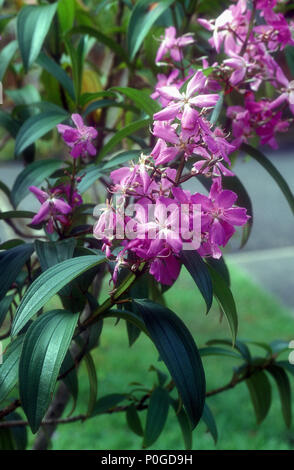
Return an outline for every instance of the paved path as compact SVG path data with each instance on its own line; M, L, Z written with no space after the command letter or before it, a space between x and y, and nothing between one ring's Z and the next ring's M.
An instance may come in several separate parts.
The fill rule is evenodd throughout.
M226 251L229 258L233 260L248 272L250 276L271 292L278 296L286 305L294 309L294 218L281 191L273 180L261 166L253 160L247 161L240 159L235 167L235 171L247 189L253 203L254 221L252 232L249 240L246 246L242 251L238 250L239 239L235 239ZM268 157L286 179L294 193L294 156L290 150L284 150L274 153L266 152ZM21 169L20 164L0 164L0 179L11 187L16 175ZM30 197L23 202L21 207L32 210L36 210L38 206L34 198ZM7 238L8 234L7 229L3 230L4 224L0 221L0 238ZM189 182L189 190L203 189L199 184Z

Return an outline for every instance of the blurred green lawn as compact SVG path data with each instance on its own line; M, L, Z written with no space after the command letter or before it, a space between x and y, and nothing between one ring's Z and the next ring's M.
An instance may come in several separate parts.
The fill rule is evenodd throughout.
M208 403L214 414L218 426L219 438L216 447L211 436L206 430L205 425L201 423L193 433L193 449L238 449L294 449L294 430L286 430L283 421L277 389L273 386L273 397L271 409L266 419L260 426L256 425L255 417L246 384L240 384L234 389L208 399ZM105 322L100 345L93 353L97 365L98 383L98 396L110 393L126 392L130 390L129 382L139 382L151 388L155 379L154 372L148 372L150 363L164 369L164 365L157 360L158 356L150 340L142 335L132 347L128 347L125 323L121 322L115 327L113 319ZM290 340L294 338L294 314L280 305L278 301L253 283L245 273L235 266L230 264L233 292L236 300L240 322L239 339L246 338L268 342L275 339ZM101 449L106 450L141 449L141 439L130 431L126 425L125 413L118 413L111 415L100 415L83 423L79 422L68 425L60 425L53 437L52 449ZM225 318L220 324L219 312L216 304L206 317L204 303L191 278L183 271L179 280L166 294L167 305L181 317L192 332L198 346L203 346L208 339L217 338L230 338L229 329ZM204 359L208 390L221 386L230 380L233 368L238 362L233 358L211 356ZM171 450L184 448L181 434L173 409L170 409L168 419L163 433L151 449ZM87 373L83 365L79 372L79 398L77 408L74 413L85 413L87 408L88 392ZM146 417L145 411L140 413L143 424ZM255 348L252 352L262 354L262 350ZM72 408L69 404L67 412Z

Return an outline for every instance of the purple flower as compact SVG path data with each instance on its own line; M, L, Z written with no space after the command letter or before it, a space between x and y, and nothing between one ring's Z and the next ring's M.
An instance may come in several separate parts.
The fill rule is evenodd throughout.
M182 53L181 48L182 48L195 42L193 38L191 34L186 34L180 37L176 38L176 31L175 27L171 26L171 27L165 29L165 35L157 52L155 63L158 64L169 52L171 57L174 61L179 62L182 60Z
M54 188L47 193L35 186L30 186L29 189L37 198L41 204L41 206L37 214L33 218L31 222L32 225L37 225L45 221L46 221L46 228L48 233L53 233L54 227L54 220L58 220L65 223L66 219L64 216L68 214L72 211L72 207L66 202L58 196L60 189L53 190Z
M96 138L98 134L95 128L88 126L84 125L82 117L78 114L73 114L71 117L73 121L77 128L62 124L57 125L58 130L62 136L66 144L72 149L70 153L73 158L83 157L89 154L93 156L96 155L96 150L92 142L92 140Z

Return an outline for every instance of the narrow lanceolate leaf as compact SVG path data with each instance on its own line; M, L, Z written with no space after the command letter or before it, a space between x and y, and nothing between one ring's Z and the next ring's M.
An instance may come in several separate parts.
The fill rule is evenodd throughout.
M28 321L33 316L44 306L46 302L58 292L66 285L81 274L95 266L105 261L105 257L97 255L88 255L66 260L53 266L40 275L31 285L25 294L16 312L12 329L12 334L15 335L19 332Z
M212 112L210 119L210 123L214 125L215 124L217 123L218 119L222 109L223 103L223 93L219 93L219 98Z
M288 376L283 368L279 366L274 364L267 368L268 372L272 375L276 382L278 389L280 397L283 417L286 425L289 429L291 427L292 415L291 393L291 389L290 382Z
M2 325L6 315L9 309L14 297L14 295L6 295L0 302L0 329Z
M247 213L250 217L246 224L243 228L243 232L241 244L241 248L244 247L248 240L252 229L253 223L253 208L251 200L248 194L246 189L242 183L237 176L228 177L222 177L223 188L233 191L238 195L237 204L241 207L246 207Z
M150 118L144 118L146 119L139 120L131 123L126 126L122 129L115 133L115 135L108 141L99 154L97 158L97 161L101 161L110 151L126 137L127 137L142 128L147 127L150 122Z
M99 42L105 45L111 49L117 56L121 61L129 62L128 56L123 48L115 41L111 38L107 36L100 31L99 31L94 28L87 26L78 26L70 30L68 34L70 35L77 34L88 35L95 38Z
M152 392L149 403L148 408L146 421L146 425L144 433L143 447L146 448L151 446L157 439L160 435L165 425L168 413L170 400L169 394L166 389L159 387Z
M16 218L25 218L32 219L35 215L35 213L30 211L9 211L1 212L0 210L0 220L4 220Z
M126 150L128 151L124 151L117 154L109 160L104 162L103 161L102 167L103 171L107 171L110 169L112 169L124 164L125 162L133 160L136 161L138 160L140 155L143 152L140 150Z
M97 398L98 384L96 371L95 364L92 357L90 353L88 352L89 353L85 354L84 359L86 366L88 374L89 382L89 395L87 411L87 416L91 416L95 407Z
M60 160L54 159L48 159L34 162L27 166L25 168L17 177L13 186L11 193L11 199L15 207L19 206L18 205L30 192L28 188L32 185L36 186L40 186L42 182L62 166Z
M187 450L191 450L192 449L193 439L192 428L190 420L184 408L181 406L180 410L179 407L179 403L177 400L171 399L172 405L175 411L178 421L179 425L181 429L184 442L186 451Z
M17 33L18 43L25 69L27 70L37 58L41 49L46 36L48 32L57 7L57 2L50 5L36 6L26 6L21 9L17 17Z
M294 213L294 197L292 192L288 184L284 178L270 161L266 157L262 152L258 150L247 144L243 143L240 148L249 155L257 161L260 165L264 167L273 178L281 190L285 197L287 201L292 212Z
M209 257L205 259L206 263L216 270L224 279L228 286L230 287L230 275L229 270L227 266L223 257L217 259L210 257Z
M71 341L78 318L78 315L64 310L53 310L39 317L29 328L25 336L19 367L19 386L21 403L28 420L33 433L37 431L51 401L59 371Z
M181 251L181 259L186 268L189 272L194 280L202 295L206 303L207 313L210 309L212 304L213 296L213 290L211 278L209 271L205 263L197 251Z
M61 108L59 109L51 110L43 112L37 115L35 115L26 120L19 130L16 137L15 146L15 152L16 156L23 152L26 148L37 140L56 127L56 125L68 118L68 113Z
M91 165L87 165L83 171L82 169L79 175L83 177L82 178L81 180L78 184L78 192L83 193L97 181L103 174L101 167L94 164Z
M16 384L18 377L18 365L21 353L23 342L24 337L20 336L11 342L8 346L6 350L3 355L3 362L0 366L0 402L4 400Z
M105 413L109 411L120 403L124 400L126 399L126 395L117 393L106 395L97 400L94 409L92 413L92 417L101 414Z
M140 436L143 436L143 429L140 418L139 414L134 404L132 404L127 408L126 413L126 417L127 423L130 429L136 434Z
M34 250L33 245L31 244L22 244L8 250L0 252L0 300L4 297L6 293L10 288L13 282L16 280L17 276L26 262L27 262Z
M230 289L222 276L214 269L210 266L208 266L209 271L211 276L213 287L213 292L220 306L228 321L230 329L232 334L232 339L234 345L235 343L237 334L238 326L238 320L235 302L232 294Z
M174 2L174 0L164 0L157 2L152 9L150 4L155 3L151 0L140 0L137 1L133 10L130 18L128 27L127 36L128 48L131 60L133 60L141 45L152 26L155 22Z
M245 342L238 340L235 341L234 347L241 355L245 360L246 362L250 363L252 360L251 354ZM231 347L231 343L229 340L223 339L217 339L215 340L209 340L207 343L208 345L221 344Z
M61 366L60 372L60 376L65 384L73 399L73 405L70 413L71 415L76 406L78 395L78 383L77 370L76 365L71 355L70 351L67 351L66 355Z
M37 60L37 63L57 80L68 93L71 98L75 101L75 95L73 83L71 79L67 74L53 59L43 52L41 52Z
M266 375L263 371L257 371L250 377L246 381L247 386L249 390L256 416L257 423L260 424L264 420L267 415L270 408L271 402L271 386L269 381Z
M205 379L204 370L198 350L193 338L189 331L180 318L170 310L156 303L146 300L136 299L135 301L142 316L147 329L161 357L168 369L174 381L190 419L193 428L197 425L202 415L205 397Z
M133 88L129 87L114 87L109 90L112 91L116 91L124 95L132 100L138 108L140 110L142 110L147 114L152 117L154 113L160 110L160 105L156 101L151 98L147 92Z
M10 190L6 184L1 181L0 182L0 190L4 192L4 194L8 197L6 198L10 199Z
M16 40L10 42L1 50L0 57L0 81L2 81L9 64L18 48L18 44Z
M205 404L203 412L202 419L207 426L208 430L212 436L216 445L218 438L218 434L215 420L213 415L210 409L207 404Z

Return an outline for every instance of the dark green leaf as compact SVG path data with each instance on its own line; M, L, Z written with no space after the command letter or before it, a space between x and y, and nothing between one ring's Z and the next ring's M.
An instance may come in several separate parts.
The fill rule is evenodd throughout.
M27 262L34 250L33 245L31 244L23 244L7 250L0 252L0 300L4 297L6 293L10 288L12 284L16 280L17 276L24 265Z
M267 415L270 408L271 402L271 386L269 381L266 375L263 371L257 371L250 377L246 381L254 408L256 416L257 422L259 424L264 420Z
M180 410L179 408L179 403L177 400L171 399L172 405L174 409L181 429L184 442L186 451L187 450L191 450L192 448L193 441L192 428L190 420L185 410L181 405Z
M59 371L71 341L78 318L78 316L64 310L53 310L41 316L31 324L25 336L19 367L19 386L21 403L28 420L33 433L37 431L51 401Z
M17 31L18 43L25 69L27 70L37 58L49 29L57 8L57 2L49 5L35 6L24 6L20 11L17 17Z
M210 123L214 125L217 123L220 113L222 109L223 103L223 93L222 91L219 95L219 98L211 114L210 121Z
M75 95L73 83L71 79L68 75L53 59L43 52L42 51L37 60L37 63L57 80L68 93L71 98L75 101Z
M140 110L142 110L147 114L152 117L154 113L160 110L160 106L157 102L152 99L146 91L133 88L129 87L114 87L109 90L112 91L116 91L124 95L132 100L138 108Z
M68 118L68 113L60 108L53 111L53 110L42 112L27 119L24 123L20 128L17 134L15 144L15 154L18 155L22 153L26 148L37 140L56 127L56 125Z
M181 251L181 259L187 270L188 270L200 291L206 303L207 310L206 313L208 313L211 307L213 298L213 290L212 283L209 271L205 263L202 258L197 251Z
M237 340L236 341L234 345L234 348L239 351L239 352L246 361L246 362L250 363L252 360L251 354L248 347L247 346L243 341ZM207 342L208 345L221 344L231 347L232 345L230 341L225 339L217 339L215 340L211 340Z
M66 285L81 274L106 260L104 256L87 255L89 256L82 256L64 261L50 268L43 273L34 281L26 292L16 312L13 324L12 331L13 335L17 334L34 314L38 312L43 305Z
M88 352L89 353L85 354L84 359L86 366L88 374L89 382L89 397L87 411L87 416L91 416L95 408L97 397L98 385L95 364L92 357L90 353Z
M286 426L289 428L291 427L292 414L291 399L291 388L289 379L284 369L278 365L274 364L267 368L268 372L272 375L276 382L279 392L281 403L282 408L282 412Z
M136 434L140 436L143 436L143 430L140 418L134 403L127 407L126 414L127 423L130 429Z
M211 266L213 268L222 276L229 287L230 287L230 274L227 266L223 257L216 259L211 257L207 257L205 260L207 264Z
M231 330L232 336L233 344L235 344L238 326L238 320L235 302L231 291L222 276L214 269L210 266L208 266L212 281L214 295L217 299L221 308L227 319Z
M146 118L141 120L135 121L127 125L122 129L115 133L116 134L112 137L110 139L104 146L97 158L97 161L101 161L110 151L112 149L118 144L126 137L142 128L147 127L150 122L150 118Z
M73 406L70 413L71 415L74 410L76 406L78 395L78 381L76 365L69 351L68 350L61 366L60 372L60 376L66 375L62 379L73 398Z
M212 347L204 347L199 349L199 352L201 357L217 355L218 356L224 356L231 357L237 359L241 359L241 356L236 353L232 350L230 350L218 347L214 347L210 346Z
M73 257L74 250L76 246L76 239L67 239L56 242L45 242L37 240L35 242L35 248L43 271L45 271L49 268L61 262Z
M158 350L161 358L167 367L175 383L184 405L191 421L193 428L197 425L202 415L205 397L205 376L200 356L196 345L189 331L182 321L170 310L158 304L145 300L135 299L136 302L150 336Z
M6 315L9 309L14 297L14 295L6 295L0 302L0 329L2 325Z
M151 9L152 0L140 0L136 2L131 15L129 22L127 34L127 38L128 48L131 60L133 60L140 47L142 43L152 26L155 22L174 2L174 0L163 0L159 2Z
M126 395L122 394L115 393L113 394L106 395L102 397L97 401L91 416L93 417L94 416L108 412L110 410L126 399Z
M18 48L18 44L16 40L10 42L1 50L0 57L0 81L2 81L6 72L7 68L13 57Z
M150 399L147 413L146 424L144 434L143 447L146 448L151 446L157 439L160 435L165 425L168 413L170 400L169 395L166 389L159 387L152 392Z
M294 213L294 197L292 192L287 182L275 167L265 156L262 152L258 150L247 144L243 143L240 149L247 153L253 158L262 166L263 166L274 179L284 195L287 201L292 212Z
M4 400L13 388L17 382L18 374L18 365L21 353L24 337L20 336L9 344L6 350L3 355L3 362L0 366L0 402Z
M13 426L11 429L14 445L15 450L25 450L27 446L27 431L26 426ZM22 418L19 413L13 412L11 413L5 417L5 421L17 421L22 420Z
M15 207L29 194L29 186L33 185L36 186L40 186L43 181L60 168L61 164L60 160L54 159L48 159L34 162L27 166L25 168L17 177L13 186L11 193L11 198L13 203Z
M0 210L0 220L4 220L16 218L25 218L32 219L35 215L35 213L28 211L9 211L1 212Z
M209 431L213 438L216 445L218 438L218 434L215 420L213 415L210 409L207 404L205 404L203 412L202 419L207 426Z

